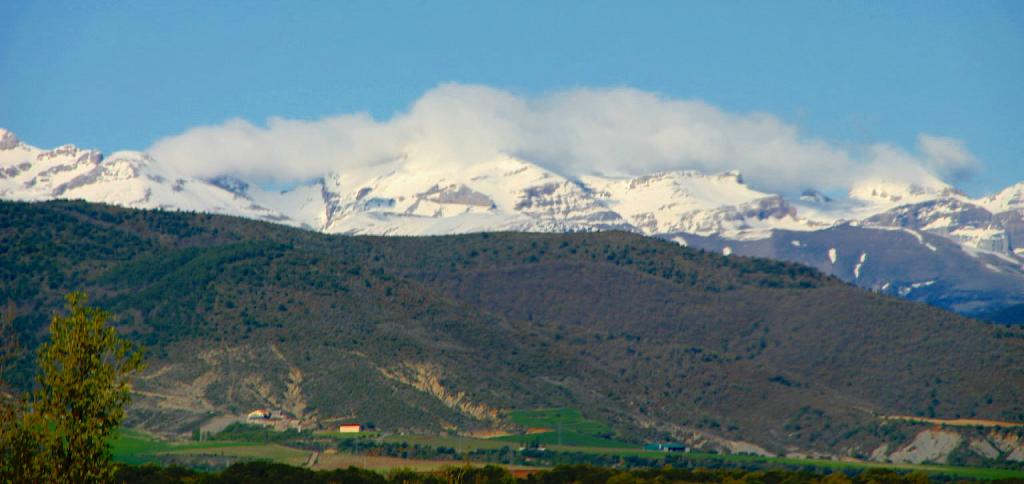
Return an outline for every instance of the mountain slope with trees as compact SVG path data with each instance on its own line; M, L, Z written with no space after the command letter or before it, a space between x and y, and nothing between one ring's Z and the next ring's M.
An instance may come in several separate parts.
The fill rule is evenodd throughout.
M89 291L97 305L113 311L122 333L148 347L147 370L137 382L130 422L157 431L188 432L212 416L271 406L308 422L371 421L381 428L428 431L511 428L507 410L549 407L575 408L611 426L621 440L671 438L722 449L780 453L798 450L866 456L891 437L877 416L904 415L1024 420L1024 334L1021 329L981 323L932 307L858 289L803 265L709 253L638 235L616 232L564 234L491 233L436 237L361 237L333 236L226 216L123 209L79 202L1 203L0 208L0 294L15 304L21 340L31 347L44 339L45 322L71 288ZM30 369L25 361L9 377L27 386Z

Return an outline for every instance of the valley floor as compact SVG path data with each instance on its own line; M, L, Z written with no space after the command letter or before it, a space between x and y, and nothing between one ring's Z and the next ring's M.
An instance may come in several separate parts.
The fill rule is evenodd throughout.
M302 449L272 442L218 441L166 441L140 431L124 429L113 443L114 458L119 462L136 465L147 463L173 464L202 469L220 469L235 463L256 460L269 461L318 470L344 469L352 466L384 472L399 469L433 471L464 464L477 465L498 464L518 473L527 473L555 465L581 463L608 462L617 467L634 463L649 463L659 466L669 463L676 467L761 469L776 468L822 472L858 472L870 469L887 469L902 472L924 472L930 475L972 479L1024 479L1024 471L1019 470L915 464L896 464L869 462L857 460L835 460L714 454L693 452L669 453L645 450L639 447L602 447L567 445L549 445L540 450L525 451L510 448L508 441L452 436L404 435L376 436L367 440L366 450L358 453L340 451L330 448L319 450ZM435 447L454 451L446 458L430 459L384 456L370 444L375 441L413 446ZM494 462L472 459L473 454L479 451L495 451L540 457L524 457L530 465L508 464L509 460Z

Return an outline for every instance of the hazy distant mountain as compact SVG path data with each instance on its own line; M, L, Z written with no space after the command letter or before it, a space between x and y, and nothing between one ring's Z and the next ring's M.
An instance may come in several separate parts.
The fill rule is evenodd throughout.
M412 155L358 171L331 174L288 191L272 193L247 182L226 176L206 180L185 176L140 152L119 152L105 158L100 153L67 145L48 151L23 144L10 131L0 130L0 198L15 200L81 199L135 208L161 208L221 213L281 223L328 233L402 235L429 235L492 231L550 232L620 230L635 232L731 253L757 255L806 263L858 285L971 313L994 310L1024 302L1024 183L1018 183L993 196L974 199L937 180L921 186L882 180L859 183L840 201L809 188L796 200L751 189L737 172L706 174L693 171L673 171L632 178L585 177L570 179L528 161L506 156L478 163L467 169L424 155Z

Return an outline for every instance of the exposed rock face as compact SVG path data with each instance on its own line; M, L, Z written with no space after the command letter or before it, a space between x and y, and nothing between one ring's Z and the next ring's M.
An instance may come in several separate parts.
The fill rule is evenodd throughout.
M988 459L995 459L999 457L1000 451L993 446L989 441L982 439L972 439L969 445L969 449L982 456Z
M945 430L927 430L919 433L911 443L892 453L889 457L890 461L901 463L923 463L927 462L938 463L945 463L950 453L960 445L962 438L959 433Z
M415 388L430 395L440 401L446 406L478 420L495 422L499 420L500 412L481 403L472 402L464 392L452 392L441 383L441 371L432 365L419 363L407 363L396 369L379 368L380 373L387 378Z
M751 443L742 441L734 441L730 440L725 442L726 445L730 452L736 454L748 454L766 456L771 456L776 455L761 447Z
M1024 437L1015 433L998 431L994 431L989 434L989 439L1002 453L1007 454L1006 460L1020 462L1024 462Z
M495 208L496 204L491 198L464 185L460 184L453 184L446 187L440 187L436 185L430 190L420 195L421 198L442 204L454 204L472 206L478 207Z
M871 452L869 459L873 461L884 461L888 459L889 444L882 444Z
M221 176L207 180L212 184L240 196L245 196L249 188L249 184L242 180L228 176Z
M969 453L990 461L1005 462L1024 462L1024 436L1020 427L988 430L978 426L945 426L941 430L933 429L919 431L910 442L883 443L870 453L870 460L882 462L909 463L946 463L953 451ZM897 445L897 450L890 452L893 444Z

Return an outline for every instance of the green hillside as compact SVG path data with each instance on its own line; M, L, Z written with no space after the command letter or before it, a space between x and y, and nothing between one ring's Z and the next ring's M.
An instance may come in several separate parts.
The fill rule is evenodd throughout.
M129 210L77 202L1 203L0 208L0 296L16 305L22 341L37 345L50 314L61 306L61 295L74 288L89 291L95 303L116 313L120 330L148 347L148 371L138 382L130 423L155 431L189 432L213 417L267 406L311 422L373 421L378 428L429 433L494 429L514 430L537 418L514 410L549 408L584 409L588 419L608 428L601 437L630 442L693 437L716 449L727 440L751 442L775 453L798 449L865 455L895 435L877 422L877 414L1024 420L1024 333L1019 329L979 323L941 310L863 291L800 265L706 253L626 233L554 234L509 233L417 238L332 236L223 216ZM28 359L8 377L27 385Z

